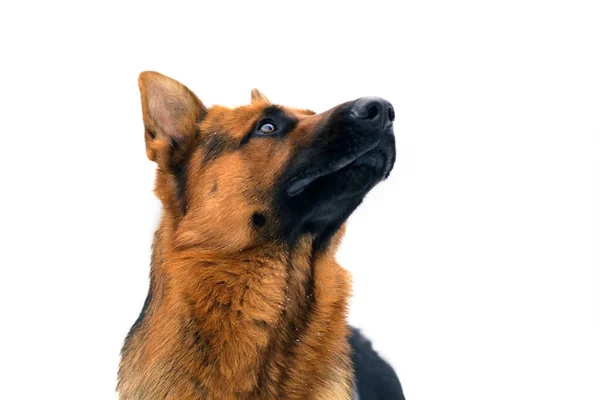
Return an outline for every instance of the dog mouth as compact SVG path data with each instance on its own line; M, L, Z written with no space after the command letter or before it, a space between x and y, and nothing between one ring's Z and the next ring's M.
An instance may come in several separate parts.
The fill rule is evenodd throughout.
M324 166L310 168L291 179L287 189L287 193L289 197L295 197L301 193L311 184L318 179L327 176L334 174L346 168L350 168L356 164L359 159L368 153L372 152L377 148L380 143L379 139L369 146L356 153L338 158ZM384 177L386 177L391 169L390 160L385 160L385 168Z

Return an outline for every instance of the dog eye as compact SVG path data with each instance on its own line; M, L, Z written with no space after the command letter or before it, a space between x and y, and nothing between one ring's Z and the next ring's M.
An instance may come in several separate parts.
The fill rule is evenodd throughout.
M274 132L278 129L272 123L266 122L262 124L261 124L259 128L260 133L267 134L269 134Z

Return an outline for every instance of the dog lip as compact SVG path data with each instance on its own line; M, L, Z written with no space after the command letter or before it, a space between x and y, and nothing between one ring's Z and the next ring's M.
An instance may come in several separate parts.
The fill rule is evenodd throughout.
M299 194L310 184L319 178L336 172L342 169L361 157L361 156L375 148L380 143L380 139L371 144L359 152L351 156L347 156L337 160L330 165L324 168L310 169L302 173L291 179L290 183L287 189L288 196L293 197Z

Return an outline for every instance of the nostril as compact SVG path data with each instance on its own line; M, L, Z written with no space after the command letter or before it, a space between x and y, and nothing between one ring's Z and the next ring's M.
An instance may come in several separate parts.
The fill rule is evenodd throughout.
M367 119L374 119L378 117L379 113L379 107L377 104L373 103L369 105L367 111Z
M350 109L350 113L353 118L356 118L370 124L377 124L386 122L394 118L394 112L393 108L389 102L381 98L375 97L364 97L355 101Z
M388 114L389 120L393 122L395 119L395 112L393 107L391 105L388 109Z

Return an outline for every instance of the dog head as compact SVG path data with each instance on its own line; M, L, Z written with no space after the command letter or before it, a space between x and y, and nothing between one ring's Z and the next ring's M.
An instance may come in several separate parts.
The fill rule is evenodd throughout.
M251 92L251 104L231 109L220 106L207 107L188 89L177 81L155 72L144 72L139 77L145 133L146 151L149 158L157 163L156 193L162 202L172 232L174 245L183 247L196 246L223 251L238 251L270 242L293 243L305 234L313 235L320 246L324 247L372 187L389 175L395 161L395 148L393 132L394 109L390 103L380 98L368 97L344 103L320 114L309 111L275 105L256 89Z

